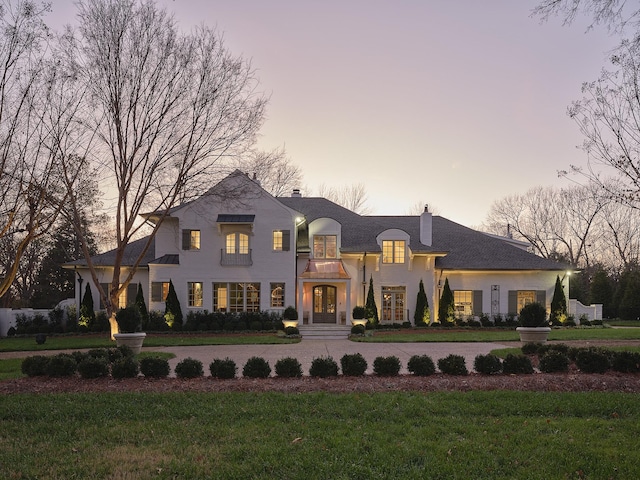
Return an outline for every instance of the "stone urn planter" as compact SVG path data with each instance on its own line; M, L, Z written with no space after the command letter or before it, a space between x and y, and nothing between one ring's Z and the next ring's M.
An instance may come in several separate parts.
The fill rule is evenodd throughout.
M131 348L134 354L140 354L141 350L144 340L147 334L143 332L136 332L134 333L122 333L114 334L117 346L126 345Z
M520 337L521 343L532 343L545 344L551 331L551 327L517 327L516 330Z
M140 331L141 329L141 318L138 309L134 306L129 306L119 310L116 314L116 319L120 331L121 332L113 335L117 346L125 345L129 346L136 355L140 353L146 334L146 333Z
M516 328L522 343L535 343L542 344L546 343L551 329L547 320L545 307L539 303L535 302L526 305L520 310L519 318L520 326Z

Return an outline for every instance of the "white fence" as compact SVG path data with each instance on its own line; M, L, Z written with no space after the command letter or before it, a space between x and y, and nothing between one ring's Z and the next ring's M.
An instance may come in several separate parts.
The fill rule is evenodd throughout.
M602 320L602 304L594 304L587 306L584 305L575 299L569 299L568 313L574 316L576 323L579 323L579 320L582 315L586 315L588 320Z

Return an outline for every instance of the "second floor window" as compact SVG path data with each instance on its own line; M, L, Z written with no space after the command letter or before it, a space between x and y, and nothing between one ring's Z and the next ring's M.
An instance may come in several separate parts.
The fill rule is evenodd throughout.
M182 232L182 250L200 250L200 230L195 230L184 229Z
M238 254L245 255L249 253L249 237L247 234L234 232L226 235L226 243L225 252L228 254Z
M382 240L382 246L383 262L388 264L393 263L405 263L405 240Z
M313 246L314 258L322 258L333 259L337 258L337 235L315 235L313 239Z

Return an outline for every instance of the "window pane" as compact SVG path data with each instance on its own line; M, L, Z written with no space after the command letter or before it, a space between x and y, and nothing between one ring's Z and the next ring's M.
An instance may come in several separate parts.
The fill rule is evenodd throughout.
M394 263L404 263L405 247L405 241L394 241Z
M337 236L333 235L325 236L325 248L326 258L337 258Z
M383 263L392 263L393 261L393 241L385 240L383 240L382 245Z
M251 283L246 285L246 312L256 312L260 311L260 283Z
M213 283L213 307L214 311L226 311L228 306L227 297L227 293L228 291L226 283Z
M237 234L233 233L232 234L228 234L226 237L226 253L228 254L232 254L236 253L236 235Z
M454 297L454 307L456 315L460 317L465 316L469 316L473 314L473 291L461 291L457 290L453 291Z
M314 257L317 258L325 258L324 243L324 236L320 236L316 235L314 238L313 242L314 248Z
M249 239L248 235L244 234L240 233L242 234L238 234L239 239L238 240L238 253L244 255L248 254L249 250Z
M188 307L203 307L203 291L201 282L188 282Z
M273 231L273 250L278 251L282 251L283 249L283 232L281 231Z
M284 307L284 283L271 283L271 301L270 306L273 308Z
M200 231L198 230L191 230L190 235L190 248L193 250L199 250L200 248Z
M240 283L229 283L229 312L242 312L244 307L244 284Z
M517 312L518 314L525 305L536 302L536 291L518 291L517 296Z

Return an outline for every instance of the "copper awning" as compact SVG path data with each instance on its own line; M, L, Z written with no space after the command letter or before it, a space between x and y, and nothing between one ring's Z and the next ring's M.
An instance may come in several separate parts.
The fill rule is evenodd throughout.
M350 279L350 276L346 272L343 264L341 260L312 259L308 261L304 271L300 276L300 278L309 279Z

